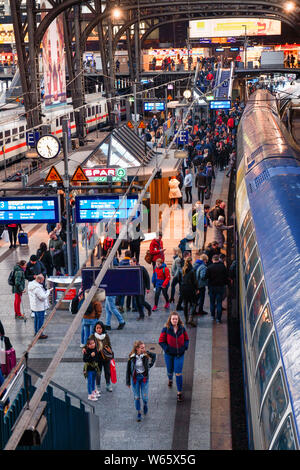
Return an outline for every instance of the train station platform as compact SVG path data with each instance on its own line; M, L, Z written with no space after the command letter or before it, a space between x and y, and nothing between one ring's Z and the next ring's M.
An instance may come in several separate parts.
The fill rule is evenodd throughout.
M230 413L230 397L227 334L226 310L224 310L222 324L213 323L209 314L197 317L197 328L187 327L190 343L189 348L185 355L183 378L184 401L178 404L175 387L169 389L163 354L157 341L171 309L165 311L161 297L159 308L143 321L136 322L138 314L130 311L123 313L126 324L123 330L117 330L118 323L113 315L112 320L112 329L109 333L116 360L117 380L112 393L105 390L104 381L102 376L101 397L94 404L96 414L99 418L100 436L99 450L228 450L232 449ZM15 263L21 259L27 259L35 252L42 241L48 242L48 236L45 225L24 226L30 237L29 247L19 247L10 251L7 244L0 240L0 298L2 307L0 317L5 329L16 351L17 357L21 356L34 337L34 320L30 316L28 294L23 295L23 306L28 321L15 320L13 308L13 296L7 282L8 275ZM157 353L157 360L150 372L149 393L149 414L137 423L132 390L127 388L125 382L127 359L136 339L144 340L147 350ZM74 317L68 310L59 310L45 330L49 338L38 342L31 350L29 356L29 367L41 374L46 370L65 335ZM80 343L80 329L78 329L54 375L52 380L66 389L70 390L83 400L87 400L87 389L86 380L83 375L83 364ZM217 171L212 193L211 201L206 201L212 205L220 197L226 201L229 182L225 172ZM167 266L171 267L173 256L173 248L178 246L180 238L171 235L167 238L163 238ZM149 246L150 241L142 243L140 261L149 271L151 277L153 268L144 262L144 256ZM171 225L176 223L176 217L182 217L180 209L171 213ZM145 299L152 305L154 296L152 289ZM205 310L209 312L209 299L206 293ZM197 200L195 188L193 194L193 203ZM106 321L104 308L101 320ZM207 239L211 236L209 228Z

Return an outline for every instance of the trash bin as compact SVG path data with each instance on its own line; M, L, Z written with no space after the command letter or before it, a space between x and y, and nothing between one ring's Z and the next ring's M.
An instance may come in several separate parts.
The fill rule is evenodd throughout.
M72 276L52 276L48 278L49 288L53 287L52 295L49 299L53 307L64 295L67 289L75 277ZM81 286L82 280L79 276L72 287L67 294L60 307L60 310L68 310L71 301L77 294Z

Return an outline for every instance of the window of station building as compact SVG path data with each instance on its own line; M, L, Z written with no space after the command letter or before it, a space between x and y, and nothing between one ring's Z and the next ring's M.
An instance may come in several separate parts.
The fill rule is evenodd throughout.
M247 227L244 234L241 245L242 247L243 252L244 252L249 238L253 230L253 225L251 220Z
M285 390L281 371L279 370L275 376L266 396L263 406L261 416L261 422L265 446L266 449L269 448L272 438L280 422L287 407L288 402Z
M255 236L254 231L250 237L249 242L248 242L244 253L243 262L243 269L245 270L246 265L248 261L248 260L253 248L256 241L256 240Z
M273 446L272 445L272 450L295 450L297 449L296 444L295 433L291 415L289 415L285 421L277 437Z
M258 319L265 304L267 299L265 286L264 281L262 281L256 293L249 311L249 320L251 335L252 335L257 319Z
M255 291L259 284L261 279L262 279L262 270L260 262L256 265L256 267L251 277L251 272L250 273L250 279L247 288L247 305L249 306L254 295Z
M5 145L9 144L11 142L11 138L9 137L10 135L10 130L6 130L4 135L5 137Z
M268 336L272 329L273 323L270 311L269 305L267 304L264 309L262 314L257 325L253 338L253 345L255 357L255 362L256 362Z
M247 287L251 273L252 273L255 266L259 258L257 247L255 247L250 257L244 273L244 278L245 286Z

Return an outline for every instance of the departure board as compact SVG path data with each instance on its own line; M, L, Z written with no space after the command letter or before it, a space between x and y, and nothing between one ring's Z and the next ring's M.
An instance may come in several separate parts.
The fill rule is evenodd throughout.
M52 222L54 223L59 221L58 199L57 196L46 197L36 196L24 196L19 197L15 196L16 197L4 197L0 198L0 224L15 223L45 223Z
M113 195L107 195L99 194L101 195L85 196L75 196L76 218L77 223L95 222L95 223L101 220L108 220L112 218L116 220L126 220L129 216L139 196L132 194L123 199L123 196ZM135 218L139 216L139 212L138 210L134 217Z
M229 100L213 100L215 101L210 101L209 104L210 109L216 109L214 110L223 109L230 109L231 107L231 101Z

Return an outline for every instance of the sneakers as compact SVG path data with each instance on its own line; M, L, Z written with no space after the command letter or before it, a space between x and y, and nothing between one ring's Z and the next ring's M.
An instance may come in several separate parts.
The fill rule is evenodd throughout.
M117 328L117 330L122 330L124 327L125 326L125 322L122 323L121 322Z
M181 392L178 392L177 395L177 400L178 402L182 402L183 400L183 396Z
M41 335L40 335L38 339L47 339L48 337L48 335L43 334Z
M141 420L141 414L142 413L138 412L137 419L138 422L142 421Z
M34 318L35 316L35 315L32 311L31 313L31 317Z
M111 326L107 325L105 325L105 329L107 330L111 330Z
M22 314L15 314L15 319L17 319L24 320L25 316Z
M145 416L146 414L147 416L148 411L148 407L147 404L144 404L143 411Z
M167 302L164 307L166 309L168 309L170 306L170 304L171 303Z
M152 311L156 311L158 308L155 304L152 309Z
M110 392L114 391L113 390L112 385L111 384L107 384L106 386L106 390Z
M171 381L170 379L168 382L168 387L172 387L173 383L172 379Z
M88 400L93 401L98 401L98 399L94 394L90 394L89 396L88 394Z
M151 309L149 309L151 308L147 309L148 313L149 318L150 317L152 313Z
M98 398L101 396L101 392L97 389L95 389L92 394L93 395Z
M82 343L81 343L80 346L80 348L82 348L86 345Z

